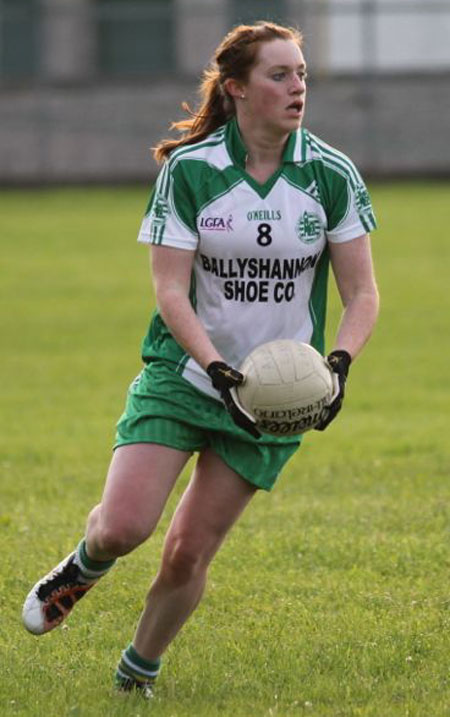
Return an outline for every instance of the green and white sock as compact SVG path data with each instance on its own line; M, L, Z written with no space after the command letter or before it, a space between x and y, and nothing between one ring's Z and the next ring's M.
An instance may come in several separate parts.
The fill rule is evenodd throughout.
M84 538L80 542L75 552L75 562L80 569L83 578L87 582L95 581L97 580L109 571L116 561L114 559L107 561L97 561L93 560L88 556L86 548L86 542Z
M131 643L122 653L120 662L117 667L115 678L115 683L118 688L129 688L134 684L137 686L144 683L153 683L157 677L159 673L161 665L160 657L153 661L148 660L140 656Z

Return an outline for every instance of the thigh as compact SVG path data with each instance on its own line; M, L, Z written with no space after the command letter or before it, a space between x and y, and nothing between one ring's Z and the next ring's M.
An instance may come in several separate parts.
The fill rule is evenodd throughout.
M176 510L166 538L165 552L173 549L174 545L182 543L188 552L195 554L205 562L210 561L229 531L251 499L257 488L242 478L215 453L210 449L206 449L200 455L191 480Z
M118 447L115 451L110 465L102 498L100 511L102 524L111 526L134 525L138 532L150 534L159 519L169 495L181 471L192 453L157 444L145 443L137 443Z

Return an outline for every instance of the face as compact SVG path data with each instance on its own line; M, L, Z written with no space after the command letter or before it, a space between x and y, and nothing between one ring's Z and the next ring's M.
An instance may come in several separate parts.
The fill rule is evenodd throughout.
M238 113L244 113L252 122L252 126L262 128L268 132L278 135L283 135L299 127L303 118L305 101L306 85L306 66L302 52L296 43L292 40L275 39L271 41L260 44L256 63L250 72L248 80L242 87L241 94L246 95L244 100L237 100Z

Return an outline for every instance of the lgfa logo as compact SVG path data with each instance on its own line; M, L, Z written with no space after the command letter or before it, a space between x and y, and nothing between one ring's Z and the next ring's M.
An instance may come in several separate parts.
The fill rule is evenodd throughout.
M233 216L230 214L226 220L222 217L201 217L200 222L200 228L217 231L226 231L228 232L233 231Z

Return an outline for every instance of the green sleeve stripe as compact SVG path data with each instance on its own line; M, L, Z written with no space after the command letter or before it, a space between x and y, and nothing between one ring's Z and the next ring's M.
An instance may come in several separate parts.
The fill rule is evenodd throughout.
M365 187L363 180L353 163L342 153L330 147L317 138L313 138L316 146L322 155L326 164L331 168L342 169L341 174L349 179L351 187L356 194L359 187ZM361 222L365 228L366 232L370 232L371 230L376 228L376 222L372 211L365 216L362 212L358 211Z
M165 168L164 166L159 173L157 178L147 206L145 213L145 217L150 214L157 195L160 190L160 186L163 179L163 175Z
M196 157L193 150L193 148L191 145L190 149L185 149L183 152L180 150L176 157L171 157L169 161L171 170L172 172L181 160L186 159L186 155L190 153L193 155L187 159L194 160L205 161L203 155L199 152L200 156ZM215 147L224 144L223 139L218 140L220 141L215 142L211 142L200 145L195 145L195 153L199 150L208 147ZM230 164L232 163L230 158Z
M166 162L163 167L158 177L156 184L155 191L155 195L164 195L167 190L168 178L168 163Z
M155 196L162 197L166 200L169 190L170 184L170 180L169 167L167 161L160 175L159 182L159 187L158 184L155 192ZM152 230L151 237L151 244L160 244L162 239L162 235L164 227L164 224L160 225L158 223L154 223Z
M361 177L352 162L340 152L334 150L317 138L310 135L311 148L320 155L325 166L337 172L349 182L351 188L355 194L360 186L365 187L364 183ZM367 233L376 228L376 222L372 211L365 216L361 211L357 211L364 229Z
M361 223L362 224L366 234L370 232L371 231L371 227L369 223L366 221L362 215L359 215L359 216ZM372 229L374 228L373 226Z
M172 210L180 222L190 233L194 233L191 227L189 227L183 222L178 213L171 198L172 175L174 168L182 157L188 153L200 151L204 148L207 147L220 145L223 141L225 127L221 127L205 141L194 145L185 145L174 151L166 161L158 177L152 199L148 206L146 214L148 215L151 211L154 201L158 198L170 205ZM155 222L151 231L151 243L157 245L162 244L165 224Z
M326 157L327 157L330 163L335 163L343 168L347 173L355 186L362 182L362 180L353 163L342 153L332 148L318 138L310 135L312 149L315 149L317 153Z
M361 222L366 232L370 232L371 230L375 229L376 225L374 216L372 212L365 217L362 213L358 211L358 215ZM327 161L324 159L323 161L324 165L333 170L337 172L347 180L349 180L349 175L345 168L334 162ZM350 179L350 183L351 187L355 192L356 186ZM341 220L337 226L344 220L342 218ZM348 202L350 202L350 197L348 197ZM333 227L334 230L337 227Z
M191 145L184 145L178 149L174 150L170 156L168 161L171 165L175 164L186 154L193 152L197 152L207 147L220 145L223 141L225 132L225 127L221 127L216 133L208 136L207 140Z

